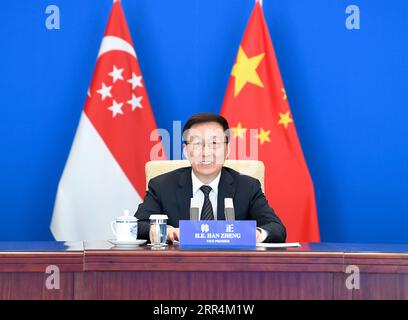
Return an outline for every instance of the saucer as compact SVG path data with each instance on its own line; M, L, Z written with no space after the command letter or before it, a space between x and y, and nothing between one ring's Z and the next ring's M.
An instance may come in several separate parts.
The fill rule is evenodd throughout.
M163 243L159 245L157 245L149 243L149 244L146 245L152 247L157 247L157 248L161 247L165 247L169 245L166 243L165 244Z
M141 245L147 242L148 241L144 239L140 239L125 241L121 241L114 239L109 239L108 241L118 247L128 248L131 247L136 247Z

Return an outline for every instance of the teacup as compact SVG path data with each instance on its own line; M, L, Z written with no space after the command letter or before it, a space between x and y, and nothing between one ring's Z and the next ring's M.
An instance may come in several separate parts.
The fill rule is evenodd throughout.
M119 216L115 220L111 222L111 228L113 233L116 237L117 242L118 241L135 241L137 238L137 218L136 218L128 213L130 212L126 210L123 216Z

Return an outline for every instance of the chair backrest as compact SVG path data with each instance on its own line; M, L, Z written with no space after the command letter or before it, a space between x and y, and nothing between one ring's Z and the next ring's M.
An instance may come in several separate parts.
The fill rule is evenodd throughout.
M264 165L262 161L252 160L226 160L224 164L225 167L229 167L241 173L255 178L260 181L263 192L264 192L264 175L265 169ZM191 166L188 160L161 160L159 161L151 161L147 162L145 166L146 178L146 190L150 179L162 174L175 170L179 168Z

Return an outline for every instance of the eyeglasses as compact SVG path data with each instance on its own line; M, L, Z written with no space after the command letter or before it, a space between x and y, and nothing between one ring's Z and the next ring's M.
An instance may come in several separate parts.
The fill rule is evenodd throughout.
M190 142L184 141L184 143L188 146L192 146L190 147L194 150L202 150L205 145L206 145L210 148L215 150L220 148L226 143L228 143L228 141L209 141L205 143L204 141L194 141Z

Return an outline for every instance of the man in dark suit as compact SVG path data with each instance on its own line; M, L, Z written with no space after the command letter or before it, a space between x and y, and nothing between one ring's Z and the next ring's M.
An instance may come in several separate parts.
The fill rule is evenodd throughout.
M285 242L286 236L286 229L274 211L269 205L262 191L260 183L257 179L241 174L234 170L223 166L229 152L229 127L226 119L218 115L207 113L193 115L183 127L183 152L191 163L191 167L181 168L154 178L149 181L148 189L143 202L139 206L135 215L138 219L138 238L149 239L149 218L151 214L168 214L167 240L172 241L179 239L179 220L189 220L190 200L193 196L200 205L200 220L225 220L224 209L224 198L232 198L235 210L235 220L256 220L257 226L257 242Z

